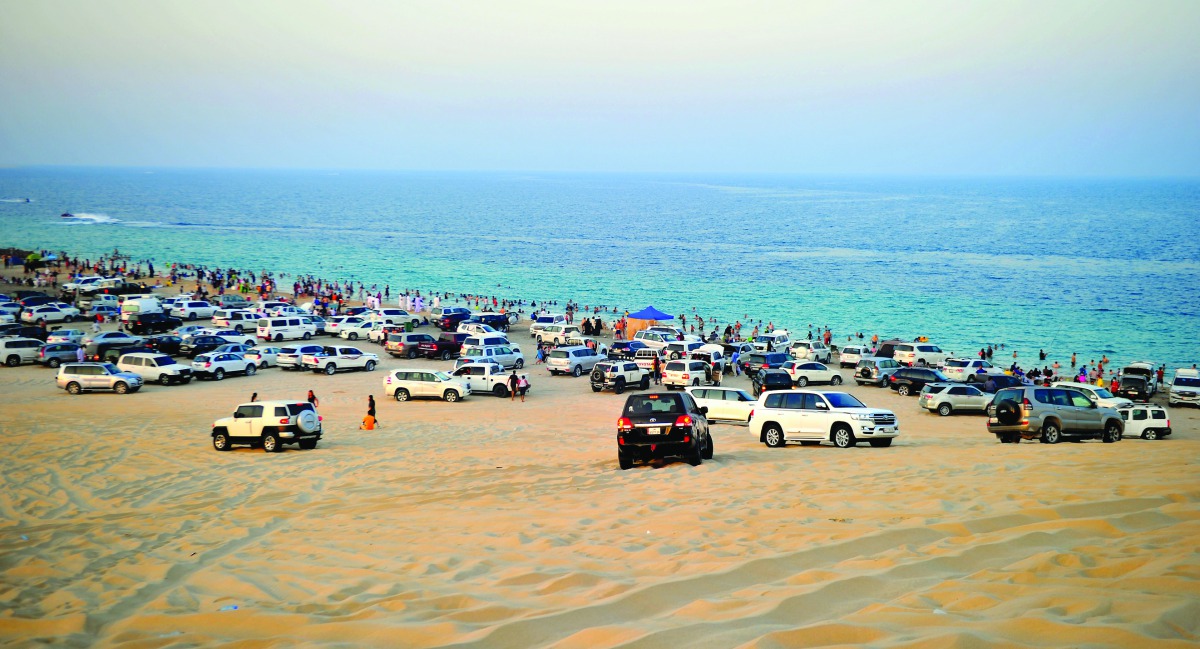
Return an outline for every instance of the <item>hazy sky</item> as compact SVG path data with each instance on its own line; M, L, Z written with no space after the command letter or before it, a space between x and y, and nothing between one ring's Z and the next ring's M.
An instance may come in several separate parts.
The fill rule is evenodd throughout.
M1200 1L871 2L639 1L253 1L92 1L0 0L0 164L52 164L327 168L888 173L1200 175Z

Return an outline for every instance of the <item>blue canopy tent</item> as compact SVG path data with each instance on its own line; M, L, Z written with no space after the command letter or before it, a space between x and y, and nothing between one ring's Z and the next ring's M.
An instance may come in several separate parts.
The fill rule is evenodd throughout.
M629 318L633 319L648 320L669 320L673 319L673 316L662 312L652 306L648 306L647 308L637 312L629 314Z
M675 317L657 310L653 306L649 306L639 312L628 314L625 336L630 339L639 331L646 329L655 324L656 321L663 320L671 320Z

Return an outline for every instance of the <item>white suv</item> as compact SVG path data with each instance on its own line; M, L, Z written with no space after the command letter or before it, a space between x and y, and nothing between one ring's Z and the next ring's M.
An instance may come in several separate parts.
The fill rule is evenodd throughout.
M819 341L798 340L791 343L791 347L788 351L793 358L797 360L810 360L825 363L831 362L831 352L829 348Z
M40 340L31 338L11 337L9 338L0 338L0 358L8 367L15 367L23 363L37 363L39 351L43 344Z
M230 328L243 332L245 328L256 329L258 320L262 317L261 315L247 310L227 309L219 309L214 312L211 320L213 327Z
M1175 371L1168 390L1168 405L1173 407L1185 403L1189 404L1200 405L1200 371L1188 368L1183 368Z
M756 336L753 341L754 347L759 351L785 352L791 343L787 330L774 330L774 331Z
M135 374L139 376L145 381L157 381L163 385L169 385L173 383L186 384L190 382L192 377L192 368L181 363L168 355L152 353L132 353L120 356L116 365L121 371Z
M228 374L243 373L247 376L251 376L256 373L257 367L252 361L248 361L239 354L233 353L224 353L211 352L197 355L192 363L192 370L194 375L199 378L210 378L220 381Z
M383 392L398 401L406 401L418 397L438 398L448 402L455 402L465 398L472 393L467 381L440 371L435 371L425 368L393 369L383 380Z
M212 444L217 451L229 451L234 444L262 447L265 452L281 452L286 444L298 444L301 449L310 450L315 449L322 434L322 419L311 403L295 401L259 401L239 405L232 416L216 420L212 426Z
M565 343L569 338L582 335L582 332L578 326L565 324L551 324L543 327L536 337L537 341L558 344Z
M769 447L781 447L791 440L807 445L828 441L841 448L848 448L865 441L876 447L888 447L900 433L895 414L887 410L870 408L849 393L828 391L786 390L763 392L751 413L750 431Z
M691 386L698 386L709 383L711 379L711 368L708 363L700 360L689 359L685 360L676 360L668 361L663 370L662 383L669 389L681 389Z
M981 383L986 382L988 375L1002 375L1005 371L994 366L988 361L980 359L967 359L949 358L944 361L942 372L950 379L957 382L976 382Z
M562 314L551 314L543 313L535 316L529 328L531 338L536 338L538 334L542 331L544 327L554 324L566 324L566 316Z
M552 376L561 373L569 373L577 378L586 372L590 372L596 364L606 359L585 345L577 347L562 347L551 350L546 360L546 366Z
M839 365L841 368L852 367L856 367L859 360L865 357L869 357L872 353L869 347L858 345L851 345L839 348Z
M191 321L200 318L212 318L216 310L213 305L205 301L193 300L195 301L178 302L171 308L170 315L186 320Z
M895 345L893 359L902 364L917 367L941 367L951 355L941 350L938 346L927 343L903 343Z
M632 340L640 341L649 347L659 350L665 349L671 342L677 342L677 337L664 332L647 330L643 330L635 333Z

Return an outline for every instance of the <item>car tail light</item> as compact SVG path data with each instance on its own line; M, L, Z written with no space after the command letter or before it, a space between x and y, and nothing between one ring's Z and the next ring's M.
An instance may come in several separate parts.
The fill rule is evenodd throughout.
M318 421L323 421L323 416L318 416Z
M754 409L752 409L749 414L748 417L748 419L752 418L754 414Z
M618 437L618 441L619 445L624 445L625 443L624 436L619 435Z
M688 380L690 379L690 375L686 373L682 375L682 379L684 380Z
M630 419L626 417L620 417L618 420L618 429L624 431L628 431L633 429L633 425Z
M680 415L676 420L674 425L678 427L688 427L692 426L693 422L692 418L688 415Z
M278 423L282 424L286 424L289 423L289 419L287 418L281 418Z
M682 441L685 443L689 443L690 441L690 436L686 436L686 434Z
M205 368L211 367L212 363L213 362L206 362L204 366Z
M1022 401L1022 405L1023 409L1028 410L1032 410L1032 405L1028 398L1026 396Z

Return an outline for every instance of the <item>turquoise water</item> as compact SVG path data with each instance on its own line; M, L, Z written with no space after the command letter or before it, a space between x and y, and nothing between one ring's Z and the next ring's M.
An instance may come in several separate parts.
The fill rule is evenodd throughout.
M1055 359L1145 359L1173 366L1200 362L1197 281L1200 277L1200 182L1190 180L863 178L764 176L507 174L25 168L0 171L0 245L64 250L92 256L118 248L138 258L279 271L415 288L640 308L650 303L670 313L693 312L731 322L749 316L804 332L809 324L832 327L836 340L856 330L885 337L922 335L959 353L972 353L984 344L1004 342L1030 362L1042 347ZM87 216L76 223L58 218L63 210Z

